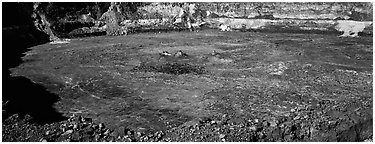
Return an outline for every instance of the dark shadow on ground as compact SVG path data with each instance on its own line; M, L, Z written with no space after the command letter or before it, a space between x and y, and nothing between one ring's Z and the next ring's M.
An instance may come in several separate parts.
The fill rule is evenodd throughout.
M5 15L3 21L3 27L2 48L3 52L2 57L3 73L2 78L3 90L2 94L3 120L7 118L11 115L17 113L21 115L29 114L33 117L32 121L41 124L49 123L63 120L66 119L51 106L58 101L59 97L58 96L47 91L43 86L33 83L29 79L22 77L11 77L9 69L18 66L22 61L21 57L24 56L24 52L28 51L28 48L37 45L45 43L49 41L48 35L35 29L32 24L31 20L28 16L27 11L20 3L4 3L3 8L3 12L11 9L15 11L10 15ZM20 20L22 19L27 21L14 21L15 16Z
M12 77L8 76L3 78L3 102L8 102L3 106L3 110L5 109L5 115L3 111L3 120L4 119L12 115L17 113L22 116L28 114L32 116L32 122L39 124L43 124L55 122L67 119L61 115L63 114L56 112L57 111L51 106L59 100L58 96L47 91L43 86L33 83L29 79L22 77Z

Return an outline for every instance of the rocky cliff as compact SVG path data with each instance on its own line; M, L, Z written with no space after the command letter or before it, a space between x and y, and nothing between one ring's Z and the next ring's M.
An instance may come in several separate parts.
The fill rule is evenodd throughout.
M343 31L341 24L351 28L346 28L349 33L353 28L347 25L347 21L363 26L356 31L368 34L372 33L372 3L360 2L345 3L331 2L308 2L310 3L270 2L265 3L259 2L237 3L139 3L133 2L111 3L91 3L34 3L34 12L38 14L44 14L46 18L44 23L39 22L39 26L49 24L44 31L50 35L53 34L59 37L73 37L77 36L109 34L113 33L114 29L119 31L116 35L121 35L147 29L180 29L182 28L172 24L175 20L180 11L181 7L189 10L193 9L192 13L195 18L199 17L209 22L209 27L216 28L221 23L225 23L235 28L240 28L244 27L248 30L256 29L273 30L277 30L281 28L284 30L301 31L307 30L318 31L327 31L334 32ZM111 22L104 18L104 15L108 15L110 11L115 11L112 14L117 24L111 26L106 24ZM51 32L47 30L50 26Z

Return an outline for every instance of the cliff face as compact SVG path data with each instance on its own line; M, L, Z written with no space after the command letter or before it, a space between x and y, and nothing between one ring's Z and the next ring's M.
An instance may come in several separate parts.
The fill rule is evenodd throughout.
M319 19L332 20L343 19L359 21L372 21L372 3L348 3L326 2L303 2L305 3L297 2L269 2L265 3L255 2L251 2L249 3L202 3L202 9L205 9L220 15L231 17L252 18L267 18L265 17L276 19L313 19L317 20Z
M2 25L3 23L2 32L3 35L2 40L2 49L5 54L3 56L4 64L3 66L7 68L13 67L18 65L21 60L20 58L23 52L25 52L27 48L37 45L45 43L49 41L49 36L45 33L41 31L37 30L33 23L31 16L33 12L32 3L17 3L13 2L11 3L3 3L2 12L3 12L2 16Z
M79 36L98 35L124 35L133 32L146 29L180 29L181 27L172 24L180 12L181 7L190 10L194 9L193 14L194 19L202 18L209 22L209 27L216 28L221 23L225 23L235 28L239 28L246 24L246 29L263 29L272 30L276 27L282 27L286 30L307 30L330 31L339 31L344 28L335 28L342 20L347 21L372 21L372 3L367 2L336 3L338 2L311 2L307 3L273 2L261 3L263 2L231 3L152 3L128 2L115 3L95 2L90 2L68 3L27 3L29 4L20 3L24 9L29 9L23 14L34 17L26 19L29 24L31 20L42 31L50 35L50 39L75 37ZM366 24L365 29L366 33L372 33L371 24ZM265 25L255 26L247 23L259 23L258 19L262 19L260 23L265 23ZM116 24L104 17L113 17L110 19L116 19ZM238 19L242 19L246 22L237 23ZM233 23L230 21L237 21Z

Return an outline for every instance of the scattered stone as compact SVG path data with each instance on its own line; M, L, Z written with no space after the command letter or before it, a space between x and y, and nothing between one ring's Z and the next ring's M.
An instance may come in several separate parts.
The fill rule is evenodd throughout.
M47 142L47 140L42 138L41 137L40 142Z
M125 133L128 135L133 135L134 133L134 131L132 131L129 129L125 129Z
M66 132L61 135L67 135L73 133L73 130L67 130Z
M226 136L224 134L220 134L219 137L221 139L222 139Z
M146 141L150 138L147 136L146 136L142 139L145 141Z
M187 57L188 55L182 51L180 49L175 55L175 57Z
M82 118L81 121L84 122L88 122L88 123L92 122L92 119L90 118Z
M167 51L164 51L158 54L161 56L171 56L172 54Z
M373 137L371 135L371 137L363 141L366 142L373 142Z
M211 54L212 56L216 56L216 57L220 56L220 53L219 53L214 50Z
M219 28L221 31L232 31L231 27L229 25L221 24L220 23Z
M73 129L77 129L78 128L78 124L74 124L73 127Z
M254 119L254 122L257 123L260 121L258 119Z
M305 114L304 119L306 119L310 116L306 115Z
M111 130L110 132L110 129L107 129L104 133L104 135L106 135L110 134Z
M274 122L270 122L270 126L272 127L276 127L277 125L278 124Z
M95 135L94 137L95 141L99 141L100 137L99 135Z
M269 122L265 121L262 123L264 127L265 127L269 126Z
M101 129L105 128L105 127L104 123L100 123L99 125L99 129Z
M298 114L295 118L294 116L294 120L299 120L300 118L300 116Z
M241 122L238 126L241 128L242 128L246 125L245 124Z
M94 123L91 127L94 129L98 129L99 126L95 124Z
M297 110L295 109L291 109L291 112L295 112Z
M257 127L256 126L252 126L248 128L251 130L254 131L258 130L257 129Z

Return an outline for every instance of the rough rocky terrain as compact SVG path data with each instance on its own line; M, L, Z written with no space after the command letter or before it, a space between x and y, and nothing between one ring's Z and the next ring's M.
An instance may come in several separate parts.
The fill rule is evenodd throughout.
M13 115L3 120L3 141L289 141L363 141L372 137L372 37L340 38L336 35L326 34L276 33L241 32L220 32L216 30L203 30L198 32L141 33L125 36L112 37L104 36L76 39L72 39L68 44L46 44L32 47L23 58L23 63L18 67L11 69L12 75L25 77L38 84L42 85L59 99L49 104L65 119L46 124L32 123L34 117ZM187 57L159 56L159 52L166 51L174 53L180 50L187 53ZM21 103L10 101L2 106L13 108ZM18 96L20 100L28 96Z

